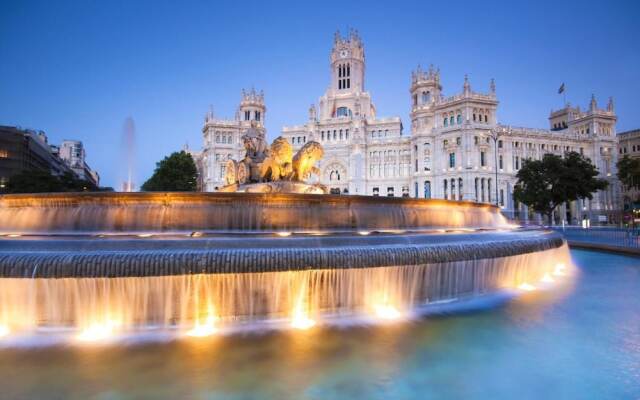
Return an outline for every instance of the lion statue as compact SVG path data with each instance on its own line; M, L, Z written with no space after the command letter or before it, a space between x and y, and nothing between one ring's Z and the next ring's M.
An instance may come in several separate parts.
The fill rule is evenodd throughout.
M274 140L266 154L267 155L260 167L260 176L262 181L276 181L287 178L292 172L292 154L293 152L291 144L284 138L280 136Z
M238 164L235 160L231 159L230 159L226 162L225 173L225 184L228 185L236 184L237 180Z
M313 141L309 141L297 152L292 161L292 174L290 179L293 180L304 181L308 179L311 174L321 175L321 171L314 165L324 156L324 151L320 143Z

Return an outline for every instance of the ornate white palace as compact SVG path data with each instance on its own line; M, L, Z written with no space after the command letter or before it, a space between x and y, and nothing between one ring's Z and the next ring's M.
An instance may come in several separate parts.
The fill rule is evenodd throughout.
M521 128L499 124L496 117L498 103L494 80L490 82L488 94L473 91L466 75L461 93L447 97L443 95L439 69L424 70L419 67L411 74L411 123L410 134L405 134L400 117L379 118L370 94L365 89L365 55L362 40L353 30L346 38L336 33L330 56L331 82L326 92L308 109L308 121L302 125L282 127L282 136L291 142L295 152L309 140L320 141L326 153L318 166L322 172L320 182L328 187L332 193L463 200L498 204L507 215L525 220L535 218L525 207L514 202L512 194L517 172L526 158L540 159L545 153L563 154L568 151L580 152L592 160L604 178L610 181L609 189L595 194L593 200L568 205L559 210L557 217L572 224L586 218L603 222L618 219L619 189L614 173L617 159L616 116L611 98L606 109L599 108L593 96L586 111L568 104L563 109L552 111L549 118L550 129ZM221 120L208 113L203 127L204 147L201 153L194 153L200 172L202 190L213 191L224 184L226 159L241 159L245 151L239 138L251 125L263 132L266 109L263 94L252 90L244 93L234 120Z

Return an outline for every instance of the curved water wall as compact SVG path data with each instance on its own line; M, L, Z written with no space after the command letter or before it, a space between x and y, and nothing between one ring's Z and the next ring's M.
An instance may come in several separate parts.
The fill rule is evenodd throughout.
M479 258L456 261L357 268L303 269L271 272L221 273L206 274L198 273L169 276L74 278L0 278L0 324L17 333L32 333L45 328L70 328L82 331L96 327L127 331L153 327L162 329L181 328L210 324L217 327L267 319L295 320L300 316L320 321L327 315L374 315L380 309L403 313L417 306L439 302L463 299L507 289L514 290L525 285L533 287L558 272L558 265L571 265L567 244L545 250L503 257Z
M117 331L188 329L198 335L220 326L251 325L255 322L289 321L292 325L309 326L309 321L343 316L380 314L384 318L409 311L418 306L488 295L505 290L526 290L552 281L572 265L565 241L556 233L513 229L494 206L462 202L400 198L290 194L226 193L84 193L0 196L0 335L40 334L57 330L80 332L82 338L91 339Z
M508 225L496 206L466 202L401 198L292 194L232 193L149 193L99 193L8 195L0 196L0 233L121 232L216 231L322 231L436 228L494 228Z

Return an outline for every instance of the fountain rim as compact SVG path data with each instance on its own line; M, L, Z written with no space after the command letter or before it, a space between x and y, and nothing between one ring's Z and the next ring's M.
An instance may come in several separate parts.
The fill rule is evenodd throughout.
M544 231L541 237L528 237L530 233L522 233L499 240L472 242L453 241L445 243L425 243L368 245L364 242L341 247L297 247L233 248L140 250L133 249L66 252L44 251L0 251L0 278L121 278L173 276L177 275L259 273L310 270L345 269L409 266L485 259L514 256L548 250L566 245L566 241L557 233ZM125 259L129 260L129 267L121 268L121 262ZM466 251L459 253L460 245L464 245ZM281 244L286 245L287 238Z
M32 200L46 202L52 202L64 200L76 200L80 202L90 202L94 200L106 200L113 199L128 202L145 202L145 200L170 202L174 201L178 202L191 200L205 202L243 200L263 200L270 199L278 201L293 201L306 200L310 202L350 203L389 205L397 205L401 204L443 206L448 205L466 206L481 209L489 209L496 213L500 210L496 204L481 203L464 200L460 201L454 200L413 198L409 197L396 197L357 195L352 194L346 195L289 193L203 192L172 191L152 192L61 192L6 194L0 194L0 207L24 207L26 204L10 204L18 201Z

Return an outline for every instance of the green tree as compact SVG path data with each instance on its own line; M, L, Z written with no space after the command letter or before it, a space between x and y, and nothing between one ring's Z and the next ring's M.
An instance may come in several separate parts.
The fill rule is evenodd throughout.
M173 153L156 164L156 168L152 176L140 187L144 191L195 191L197 188L196 182L197 170L193 159L191 155L184 151Z
M58 177L52 175L50 172L42 170L25 170L10 177L6 185L6 193L35 193L56 192L65 191L62 183Z
M67 192L94 191L99 189L94 185L87 181L79 179L70 171L65 173L60 177L52 175L49 171L37 170L26 170L10 177L5 188L7 193L34 193L57 192Z
M627 190L636 189L640 189L640 159L633 159L626 155L617 162L617 176Z
M514 199L530 207L535 211L548 217L549 225L552 221L552 213L560 204L581 199L592 199L594 192L605 189L608 185L607 181L597 178L599 172L590 160L575 152L569 152L563 157L551 154L545 154L541 160L525 160L522 167L517 174L517 182L514 188Z

